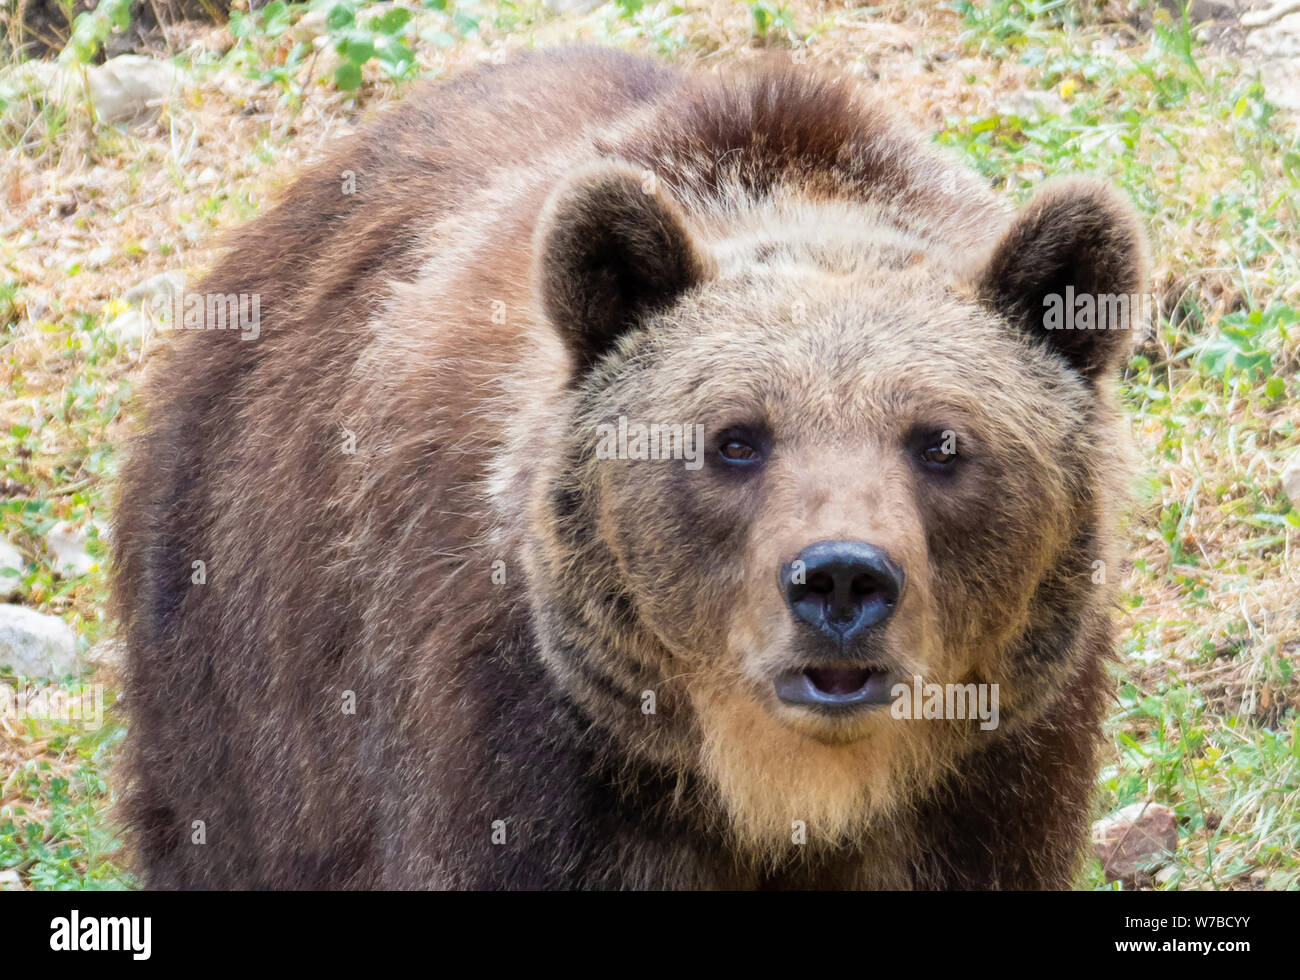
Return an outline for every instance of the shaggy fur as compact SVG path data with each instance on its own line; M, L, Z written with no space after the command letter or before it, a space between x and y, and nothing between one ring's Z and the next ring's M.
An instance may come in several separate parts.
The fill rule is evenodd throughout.
M182 331L154 369L144 429L124 471L117 515L116 609L129 647L125 813L140 866L150 887L425 888L1067 887L1086 831L1109 638L1107 586L1093 582L1095 560L1115 568L1111 525L1122 461L1109 385L1123 350L1118 334L1043 332L1037 302L1055 289L1134 292L1142 281L1142 238L1129 209L1101 185L1070 181L1045 190L1018 217L848 81L770 64L730 77L684 75L636 56L582 49L527 56L426 89L358 134L298 181L279 206L239 234L200 292L261 294L260 338L229 331ZM906 569L907 586L874 654L904 677L1000 684L1001 727L986 733L969 721L894 721L886 710L829 720L776 701L771 677L805 652L777 585L777 569L813 541L844 538L876 543ZM618 419L706 427L706 465L596 458L597 426ZM718 462L717 441L739 424L772 446L766 463L743 474ZM914 439L937 429L956 432L961 466L940 476L916 466Z

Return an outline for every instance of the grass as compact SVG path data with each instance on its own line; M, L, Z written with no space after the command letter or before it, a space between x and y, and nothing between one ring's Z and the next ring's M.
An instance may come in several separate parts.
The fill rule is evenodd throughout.
M610 3L584 15L550 16L540 3L431 2L372 27L359 4L273 4L225 29L174 31L169 56L187 71L188 83L153 126L133 129L95 124L81 106L0 80L0 202L0 532L27 560L13 600L66 618L86 652L105 641L103 570L67 579L52 567L43 543L55 523L105 521L133 383L157 340L121 340L110 325L129 310L128 287L164 270L197 274L211 260L218 233L255 215L295 170L367 113L400 96L413 77L438 76L514 49L578 40L624 46L705 68L783 46L802 60L880 79L900 108L1010 197L1021 201L1053 174L1082 171L1106 176L1129 192L1150 227L1159 313L1141 337L1121 387L1139 462L1124 529L1128 540L1112 707L1096 808L1099 816L1136 801L1165 802L1180 818L1180 850L1146 884L1162 889L1300 888L1300 595L1292 552L1300 517L1279 487L1279 472L1300 450L1296 355L1300 342L1300 147L1295 118L1275 109L1252 64L1205 42L1195 24L1150 8L1149 29L1107 15L1105 7L1073 2L901 3L852 8L830 3ZM123 730L111 711L102 729L0 720L0 869L15 869L30 888L130 887L111 822L111 759ZM301 18L316 10L327 17L318 45L300 31ZM111 663L84 677L105 685L110 703L116 679ZM1078 886L1112 889L1093 860Z
M0 869L17 871L29 888L51 890L115 889L135 886L134 880L116 858L120 846L108 810L111 798L107 778L109 758L126 730L110 713L103 724L93 728L79 721L55 723L25 719L21 728L5 738L22 744L22 752L3 755L4 781L0 786ZM18 679L0 674L0 682L17 689Z

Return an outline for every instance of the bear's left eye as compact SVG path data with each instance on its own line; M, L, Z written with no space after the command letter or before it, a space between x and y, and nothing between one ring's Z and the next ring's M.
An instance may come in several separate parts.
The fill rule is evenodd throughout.
M926 469L934 471L949 470L959 462L958 438L955 429L941 429L921 430L914 433L910 439L911 451L920 464Z
M758 450L753 446L739 439L730 439L721 445L719 451L721 456L729 462L738 463L747 463L756 461L760 455Z

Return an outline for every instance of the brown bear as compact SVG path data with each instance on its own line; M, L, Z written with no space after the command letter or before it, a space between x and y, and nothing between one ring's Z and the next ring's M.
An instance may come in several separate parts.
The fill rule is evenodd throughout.
M848 79L769 61L726 75L684 72L630 54L583 48L527 55L428 87L359 130L244 231L194 295L151 379L145 423L121 475L114 599L128 646L124 811L145 883L158 888L1064 888L1073 881L1087 824L1111 639L1105 578L1124 463L1112 387L1129 338L1123 330L1045 330L1044 309L1057 295L1131 294L1143 282L1144 240L1131 208L1105 186L1079 178L1047 186L1017 214Z

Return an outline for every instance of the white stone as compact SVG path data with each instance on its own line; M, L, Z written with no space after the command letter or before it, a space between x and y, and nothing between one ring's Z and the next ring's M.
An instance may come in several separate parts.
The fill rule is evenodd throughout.
M126 649L124 641L115 637L108 637L94 644L85 655L87 662L97 667L113 669L120 669L124 661Z
M300 42L311 42L317 37L328 33L327 12L323 9L307 11L290 29L290 33L294 40Z
M0 539L0 601L10 598L19 592L21 581L26 564L21 554L8 540Z
M586 14L601 6L604 0L545 0L544 6L552 15Z
M121 55L87 71L92 102L101 121L112 123L142 120L154 116L163 102L175 95L180 86L181 74L174 66L167 62L135 55Z
M1003 115L1015 116L1030 120L1063 115L1068 111L1068 105L1062 98L1051 92L1032 90L1024 90L1001 99L996 106L998 112Z
M61 104L73 96L78 88L76 73L70 66L54 61L31 60L0 70L0 94L8 93L33 95L46 101Z
M1250 28L1260 27L1275 22L1293 11L1300 11L1300 0L1281 0L1273 5L1263 10L1247 11L1241 15L1240 22L1243 27Z
M144 315L138 310L132 309L123 312L109 321L104 326L104 330L120 344L135 346L139 344L145 333L146 323Z
M47 533L45 540L46 549L52 567L61 574L74 576L88 573L97 566L98 560L87 552L88 532L84 527L78 528L65 521L57 524ZM104 534L104 528L96 523L101 538Z
M1282 488L1294 506L1300 507L1300 452L1296 452L1291 458L1283 472L1280 480Z
M1247 35L1246 44L1247 51L1266 58L1294 59L1300 56L1300 12L1295 12L1286 15L1268 26L1252 31Z
M16 674L36 679L54 679L77 672L76 645L76 634L63 620L56 616L42 614L23 606L0 603L0 664L13 670Z
M25 563L20 552L8 540L0 539L0 587L11 584L18 578L25 567Z
M47 295L34 291L28 290L23 292L24 307L29 324L35 324L45 319L51 308L51 301Z
M150 302L157 297L170 298L184 292L184 277L179 274L171 272L165 272L149 277L129 289L123 299L128 303L139 303Z
M1300 112L1300 56L1287 59L1273 59L1264 61L1259 64L1260 77L1268 100L1282 108Z

